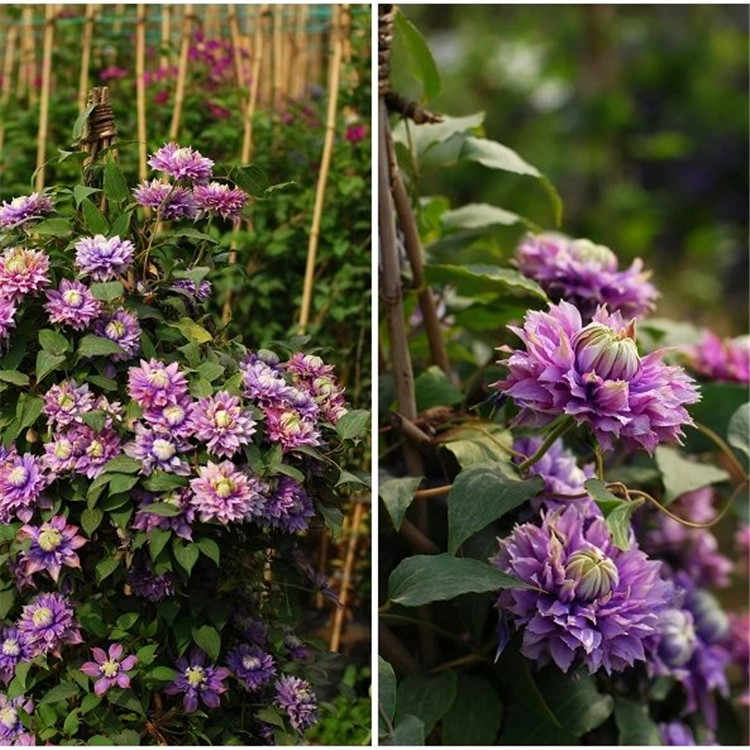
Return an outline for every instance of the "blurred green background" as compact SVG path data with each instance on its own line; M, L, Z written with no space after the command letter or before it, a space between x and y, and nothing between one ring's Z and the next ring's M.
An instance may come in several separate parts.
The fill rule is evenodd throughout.
M741 5L639 6L571 5L537 6L442 5L424 6L405 5L400 8L426 36L442 80L441 95L427 104L432 110L457 116L485 110L485 133L511 147L548 176L565 203L562 231L610 246L624 263L639 255L654 272L653 280L663 294L656 315L710 326L723 335L736 335L748 329L748 8ZM518 182L504 173L466 164L423 175L421 194L450 194L453 208L471 202L485 202L513 210L551 229L553 224L548 202L541 189L518 189Z

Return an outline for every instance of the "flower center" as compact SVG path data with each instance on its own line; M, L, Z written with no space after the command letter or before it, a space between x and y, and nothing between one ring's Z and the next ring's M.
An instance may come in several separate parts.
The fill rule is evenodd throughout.
M9 730L16 726L18 719L16 710L13 707L7 706L0 710L0 723Z
M153 442L152 451L157 458L162 461L166 461L172 458L176 452L175 446L167 440L159 438Z
M606 595L619 583L619 575L615 564L599 548L594 547L578 551L569 557L565 570L566 577L577 581L575 590L578 598L584 601L589 601Z
M163 502L172 505L176 507L181 507L181 499L179 493L173 492L163 498Z
M57 458L62 459L68 459L72 454L72 446L69 440L65 439L62 439L56 443L54 450L54 454Z
M298 415L293 412L285 412L280 419L280 425L286 432L293 433L298 432L301 425L301 421Z
M219 498L226 498L234 492L235 486L234 482L230 478L224 477L214 483L214 489Z
M63 393L59 395L57 402L60 409L65 411L69 411L75 406L75 402L71 395L66 393Z
M258 657L248 655L243 658L242 663L243 667L248 670L257 670L260 666L260 661Z
M22 251L13 254L5 263L6 270L13 273L18 273L23 272L27 269L28 265L27 259Z
M164 409L163 414L165 419L169 425L176 426L183 422L185 415L185 411L180 405L173 405Z
M229 412L225 410L221 409L216 412L214 416L214 421L217 427L224 428L229 427L232 423L232 418Z
M8 656L16 656L20 654L20 646L17 640L12 638L8 638L3 641L2 646L2 651L3 655Z
M104 451L104 447L100 440L94 439L89 445L86 450L87 455L93 458L99 458L103 456Z
M164 387L168 385L169 379L167 373L162 370L156 370L149 373L147 377L150 383L156 386L160 387Z
M105 329L106 335L111 339L118 340L123 337L126 331L125 325L121 321L113 320L108 323Z
M78 290L71 289L64 292L62 296L63 300L68 306L76 308L80 307L83 301L83 296Z
M572 255L579 260L596 266L601 269L607 268L614 269L617 264L616 256L608 247L596 244L587 239L579 239L570 243L569 250Z
M34 611L32 618L33 624L38 627L47 627L53 622L53 613L51 609L47 607L40 607Z
M44 551L49 552L54 550L61 544L62 538L62 534L56 529L52 527L45 527L40 533L38 539L38 544Z
M105 677L110 678L114 677L118 673L120 665L118 661L111 659L107 659L104 663L100 665L100 671Z
M29 476L29 471L23 466L17 466L10 471L8 475L8 480L11 486L18 488L23 487L28 482Z
M189 685L194 688L199 687L205 680L205 672L202 666L190 666L185 671L185 677Z
M633 324L619 334L607 326L597 322L592 322L583 328L575 337L576 364L582 373L594 372L603 379L618 380L629 380L637 373L640 361L634 338L635 334Z

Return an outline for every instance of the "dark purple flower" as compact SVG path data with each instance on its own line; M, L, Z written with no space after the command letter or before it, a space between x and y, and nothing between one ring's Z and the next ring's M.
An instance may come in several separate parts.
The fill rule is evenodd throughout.
M350 125L346 131L345 136L348 141L352 143L356 143L361 141L367 136L367 128L365 124Z
M198 185L193 190L193 195L198 212L200 215L215 213L226 219L239 217L248 199L248 195L239 188L231 188L227 185L213 181L206 185Z
M293 634L288 634L284 636L284 646L287 652L288 657L293 660L302 661L306 660L309 656L310 652L306 645L296 636Z
M85 330L101 313L101 303L93 297L89 288L79 281L62 279L57 290L48 290L46 294L48 301L45 306L50 322L69 326L76 330Z
M695 746L695 741L692 732L688 726L682 722L678 721L670 721L672 722L659 724L659 729L662 741L665 745L672 746Z
M95 695L103 695L112 687L126 688L130 687L130 678L127 673L135 667L138 660L133 654L122 659L123 647L118 643L114 643L109 646L108 653L97 647L92 648L92 654L95 661L84 663L80 668L83 673L93 678L97 678L94 687Z
M286 713L293 728L301 732L313 725L317 720L317 699L308 682L292 675L285 675L278 679L275 684L276 695L274 703Z
M15 314L17 310L17 303L11 298L0 295L0 344L5 339L9 337L10 333L15 327Z
M130 367L128 375L128 392L131 398L144 408L155 408L164 407L171 404L181 404L184 400L188 393L188 383L178 364L174 362L168 365L155 359L147 361L141 360L139 367Z
M155 179L150 182L146 181L139 184L133 191L135 199L138 204L161 212L161 217L166 220L174 220L186 218L191 219L195 218L197 210L192 192L183 187L175 186L161 180Z
M141 329L137 317L123 308L119 308L113 314L105 316L96 322L94 329L97 334L112 341L124 351L110 356L111 361L122 361L130 359L136 356L140 350Z
M745 336L732 339L721 339L710 331L705 331L699 343L695 346L688 349L688 354L691 368L699 374L711 380L730 381L745 383L750 383L750 336Z
M191 407L190 418L194 437L206 446L207 451L213 455L230 458L244 445L249 443L255 431L255 422L251 414L242 408L239 398L222 391L210 397L201 398Z
M602 667L609 673L620 671L646 658L645 646L658 637L659 613L669 599L672 584L660 578L661 563L649 560L633 543L627 552L614 547L603 517L584 517L576 505L564 509L543 513L541 527L530 523L516 526L510 536L500 542L500 551L492 562L502 571L515 576L536 589L507 589L498 598L498 608L511 614L517 626L523 627L522 654L542 665L552 661L566 673L574 661L582 661L592 674Z
M136 437L134 441L127 443L123 449L126 455L142 463L140 473L148 475L157 470L188 476L191 472L188 462L178 454L188 449L188 445L167 432L159 432L145 428L142 424L136 422L134 430Z
M301 484L289 477L281 477L273 494L267 501L263 511L262 522L267 523L273 528L290 534L305 531L308 527L310 518L315 515L312 501Z
M190 147L181 147L174 143L168 143L154 153L147 162L154 169L165 173L174 179L200 183L208 182L212 175L213 161L205 157Z
M124 78L128 76L128 70L114 65L103 68L100 72L99 75L102 81L114 80Z
M191 480L190 487L194 494L191 502L199 513L201 521L217 520L222 523L239 522L259 516L264 510L266 486L262 480L239 471L233 463L225 460L218 465L210 461L199 469L199 477Z
M107 281L115 278L126 272L133 260L134 246L129 240L124 240L117 236L107 238L100 234L90 237L85 237L75 243L76 254L75 263L80 270L82 274L91 276L95 281Z
M5 694L0 693L0 745L7 746L28 746L37 744L35 736L26 729L19 713L19 708L28 714L32 714L34 710L34 702L22 695L12 699L8 698Z
M98 432L86 425L74 427L69 433L69 437L75 445L77 456L74 471L92 479L98 476L107 462L116 456L120 454L121 442L120 436L112 429L106 426L102 431Z
M43 193L36 192L29 195L16 197L9 202L3 202L0 208L0 229L11 229L31 221L39 220L53 211L54 207L51 198Z
M174 576L169 572L157 576L147 564L136 564L130 571L128 577L128 583L134 595L155 603L175 594Z
M189 297L193 298L198 301L205 301L211 295L212 287L211 281L203 280L199 283L186 279L178 279L172 284L171 289L183 293Z
M184 693L183 705L186 712L191 713L197 710L199 699L207 708L217 708L220 704L220 695L227 690L224 680L231 674L225 667L208 666L206 656L200 649L193 649L188 657L181 657L176 664L176 668L179 674L176 680L165 688L165 692L169 695Z
M59 649L66 644L74 645L82 642L81 635L74 617L73 609L65 597L59 593L39 594L31 603L24 606L18 624L18 629L23 635L31 656L49 652L59 657Z
M0 678L6 685L12 679L15 673L15 667L19 662L29 660L30 656L24 635L14 627L5 627L0 636Z
M654 308L658 293L648 279L651 273L643 271L643 263L637 258L627 270L619 270L616 256L610 249L602 245L597 245L586 239L573 240L563 235L551 233L539 235L527 235L517 249L516 259L522 273L536 280L555 301L563 299L576 306L585 320L590 320L599 305L606 305L610 311L618 311L624 316L630 318L640 317Z
M0 298L17 302L27 294L34 294L49 285L49 258L44 252L31 250L20 247L11 247L6 249L0 257Z
M29 453L21 455L15 453L0 461L0 522L9 523L14 515L23 521L29 521L32 515L34 507L42 492L49 483L49 479L40 460L35 456Z
M154 496L148 493L140 493L140 505L131 527L147 533L156 528L163 530L172 530L178 536L192 542L192 530L191 525L195 516L195 510L190 503L191 491L186 488L181 488L159 496ZM144 508L158 502L173 506L178 513L173 516L164 516L149 512Z
M22 554L27 576L42 571L47 571L53 580L57 582L62 566L80 568L80 562L76 550L88 542L85 537L77 534L79 527L67 523L67 519L61 515L57 515L39 526L23 525L19 531L20 538L26 538L31 540L28 550Z
M264 408L266 419L266 428L267 436L270 441L280 443L284 450L289 451L303 445L316 446L321 445L320 433L314 421L304 417L295 409L281 406L273 407L269 406Z
M509 326L523 341L525 349L512 351L504 363L509 371L506 379L495 384L498 389L513 399L522 408L516 423L538 426L547 424L560 415L570 415L579 424L589 424L601 446L608 451L618 441L626 447L641 448L651 452L661 443L680 441L683 425L693 424L685 406L700 399L696 384L681 368L665 365L658 351L640 358L634 339L634 323L626 324L618 313L610 314L602 307L595 313L593 322L584 326L577 308L564 301L550 307L549 312L527 311L523 329Z
M276 670L272 656L256 646L247 644L241 644L229 652L227 656L227 665L237 679L241 681L249 691L255 691L270 681L276 675Z

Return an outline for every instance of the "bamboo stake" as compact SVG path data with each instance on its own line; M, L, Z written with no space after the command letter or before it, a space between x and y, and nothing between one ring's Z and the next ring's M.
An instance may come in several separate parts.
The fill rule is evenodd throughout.
M43 50L42 88L41 93L39 115L39 123L37 143L36 175L35 188L38 192L43 189L45 176L46 144L48 129L50 83L54 34L54 25L56 10L56 5L45 5L45 20Z
M329 650L334 653L339 651L343 620L347 604L354 560L364 508L364 503L356 503L353 512L349 540L342 577L339 598L340 606L335 609L333 626Z
M137 117L137 129L139 160L139 178L142 182L147 176L147 167L146 163L147 153L146 113L145 92L145 43L146 5L142 3L137 5L136 40L136 95Z
M262 57L263 61L261 89L260 92L260 100L265 105L269 105L271 101L272 89L272 77L270 74L272 70L272 49L270 27L269 21L270 11L268 5L265 5L260 20L263 30L263 35L262 39L263 49ZM265 72L268 67L268 74Z
M83 32L81 64L78 94L78 106L79 112L83 111L85 107L89 78L89 73L94 20L96 6L92 4L86 4L85 19Z
M241 49L241 42L236 9L235 5L228 5L228 13L230 32L232 43L235 72L237 80L237 85L241 90L244 86L244 79L242 67Z
M175 94L175 100L169 134L170 141L176 141L179 130L183 103L191 33L192 27L193 12L191 6L185 4L182 31L182 38Z
M12 85L12 75L14 64L16 45L16 40L18 31L16 26L9 26L3 63L3 73L2 88L0 91L0 111L4 113L6 109L10 96ZM0 171L2 171L4 164L4 156L3 152L4 146L5 126L4 121L0 120Z
M258 98L260 83L260 78L263 48L263 31L261 20L268 6L261 6L255 29L254 36L250 91L244 116L244 127L241 157L241 164L248 164L253 152L253 119Z
M342 46L338 26L338 17L335 13L331 33L331 44L332 50L328 81L328 101L325 138L316 192L312 224L310 233L299 323L300 332L304 332L309 319L314 279L315 265L326 185L333 147L335 131L338 95L341 65Z
M281 5L276 4L274 7L273 18L273 78L272 103L274 111L278 114L281 104L281 92L283 69L283 62L282 35L281 31L283 19L283 9Z
M113 27L113 33L118 36L122 30L123 20L123 16L125 5L121 3L117 3L114 7L114 11L115 19Z
M169 5L161 5L161 38L162 53L160 57L160 69L167 69L171 63L171 19L172 7ZM170 53L163 53L165 47L170 49Z
M32 97L36 94L32 94L35 74L35 59L33 33L33 10L31 6L25 6L22 13L22 40L21 44L22 54L20 66L19 77L17 84L17 98L22 99L25 95L28 96L29 101L33 103Z
M304 96L306 88L306 76L308 61L308 45L305 36L308 14L308 6L302 5L298 8L297 25L297 55L295 59L294 83L293 95L299 99Z

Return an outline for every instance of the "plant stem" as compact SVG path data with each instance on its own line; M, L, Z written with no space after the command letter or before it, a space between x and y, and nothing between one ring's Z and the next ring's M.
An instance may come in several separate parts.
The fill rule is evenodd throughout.
M574 426L574 419L570 416L566 416L559 424L548 433L540 446L534 454L519 465L519 471L523 472L539 461L549 449L554 442L566 432Z
M710 439L727 457L734 470L744 483L750 479L745 469L737 458L734 452L728 444L715 432L706 426L696 422L693 427Z
M600 447L598 443L594 446L594 452L595 456L597 477L600 481L604 481L604 474L603 455Z

